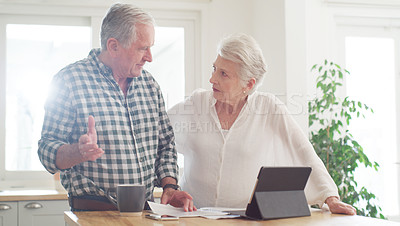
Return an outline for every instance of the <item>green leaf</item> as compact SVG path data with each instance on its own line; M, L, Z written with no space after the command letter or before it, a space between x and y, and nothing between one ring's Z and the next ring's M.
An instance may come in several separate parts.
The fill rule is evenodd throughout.
M357 179L354 172L360 165L364 165L372 170L378 170L379 164L370 161L364 152L363 148L354 138L348 129L353 116L364 116L364 110L374 113L372 108L358 101L351 100L348 96L341 98L341 95L337 94L337 87L343 86L344 73L351 74L346 69L342 69L339 65L325 59L322 65L316 64L312 66L312 71L318 68L318 74L316 78L316 86L321 95L316 96L313 100L309 101L308 105L310 133L310 141L318 155L324 163L328 171L335 183L338 187L338 191L343 201L352 205L356 208L357 214L374 217L384 217L380 207L374 203L376 196L365 188L357 188ZM318 130L310 127L317 123Z
M316 64L314 65L313 65L310 71L313 71L315 68L316 70L317 64Z

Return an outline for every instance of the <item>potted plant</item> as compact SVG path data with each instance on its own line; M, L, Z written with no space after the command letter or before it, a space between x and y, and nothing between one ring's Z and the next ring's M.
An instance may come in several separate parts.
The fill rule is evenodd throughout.
M377 162L371 162L364 152L362 147L354 138L348 129L351 121L352 117L365 117L364 113L369 112L373 113L373 109L359 101L351 100L348 96L341 99L337 93L339 87L343 85L342 81L345 75L349 75L350 73L336 64L325 60L322 65L315 64L310 71L318 73L316 84L317 93L315 98L308 102L309 123L310 133L310 140L316 152L324 163L329 173L338 187L339 194L343 202L347 203L355 207L358 215L368 216L378 218L385 218L381 212L381 208L375 204L376 196L370 192L364 187L358 188L354 173L357 167L361 164L378 172L379 166Z

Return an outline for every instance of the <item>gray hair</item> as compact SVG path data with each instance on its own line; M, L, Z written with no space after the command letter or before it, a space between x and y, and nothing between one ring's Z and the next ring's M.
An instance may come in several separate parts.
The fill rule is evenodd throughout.
M101 46L103 51L107 49L107 42L109 38L115 38L122 44L123 48L129 48L132 43L136 41L137 36L136 31L136 24L144 24L151 25L155 26L155 20L151 15L140 8L134 6L129 4L116 3L112 5L103 20L100 35Z
M245 34L240 33L228 36L221 40L217 50L218 54L223 58L239 64L240 66L240 71L237 73L240 79L243 87L245 87L250 79L253 78L256 80L255 85L253 89L249 91L249 94L253 93L261 83L267 70L267 66L264 59L261 49L258 44L253 37Z

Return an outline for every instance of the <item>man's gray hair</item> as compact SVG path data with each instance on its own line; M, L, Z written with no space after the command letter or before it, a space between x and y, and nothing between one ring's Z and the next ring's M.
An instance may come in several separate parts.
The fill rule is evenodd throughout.
M222 39L218 47L217 51L219 55L223 58L239 64L240 68L238 75L241 81L243 87L245 87L250 79L254 78L256 82L252 90L249 91L249 94L253 93L261 83L267 70L267 66L264 59L262 51L258 44L253 37L242 33L238 33L226 37Z
M103 51L107 50L107 42L109 38L115 38L122 44L123 48L129 48L132 43L136 40L137 36L136 29L136 24L142 24L151 25L155 26L155 21L153 17L142 9L129 4L116 3L111 6L103 20L100 35L101 46Z

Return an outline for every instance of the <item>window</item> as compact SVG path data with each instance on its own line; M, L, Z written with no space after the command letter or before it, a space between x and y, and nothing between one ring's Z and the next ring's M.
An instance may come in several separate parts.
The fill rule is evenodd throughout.
M357 171L357 175L361 180L361 184L371 189L378 198L385 213L390 214L398 213L398 203L392 201L398 199L398 187L397 180L393 179L398 177L396 162L396 113L394 63L394 40L390 38L356 37L346 37L346 63L347 69L351 71L352 75L347 80L347 94L354 99L360 100L370 106L374 109L374 114L368 115L366 119L355 119L350 129L355 137L362 143L366 153L369 158L379 163L380 167L379 172L372 175L370 171L365 171L362 167ZM370 54L365 54L367 49Z
M44 115L44 103L47 97L48 89L52 77L64 66L85 57L91 48L91 34L89 26L32 25L33 24L7 24L6 29L6 112L5 118L6 124L5 154L6 166L5 164L6 171L33 171L44 170L44 168L38 159L37 151Z
M1 112L0 117L0 124L4 123L5 132L0 131L0 147L0 159L4 164L0 165L0 180L11 181L19 180L19 186L12 182L11 187L17 188L32 185L29 179L35 180L44 178L51 179L51 175L47 173L37 157L37 143L40 138L44 113L44 103L47 97L47 90L54 75L66 65L86 57L91 49L92 31L89 21L81 18L75 21L70 19L59 24L45 24L50 19L42 20L42 18L10 16L2 20L1 32L5 34L1 44L5 46L4 57L6 70L0 74L0 79L4 79L5 83L0 84L0 90L4 90L5 98L0 101ZM160 85L166 102L166 109L183 100L187 91L185 71L185 61L188 54L187 27L174 24L173 26L162 26L156 27L156 37L155 44L152 48L153 62L145 64L145 69L150 71ZM179 166L183 165L182 157L179 157ZM60 21L59 17L54 20Z
M341 27L341 37L346 69L350 71L350 75L346 80L346 95L350 96L352 99L359 100L373 108L374 114L366 114L366 118L353 119L349 129L355 138L363 147L365 152L371 161L376 161L380 166L378 173L370 169L367 170L361 166L356 170L356 176L359 186L364 186L377 196L378 200L378 205L382 208L383 214L390 216L396 216L399 212L399 181L398 160L399 147L397 143L399 123L399 103L396 99L396 90L400 89L396 76L396 68L399 68L399 61L395 53L400 51L396 43L400 42L399 36L386 29L362 27Z
M167 110L176 104L184 100L185 94L185 41L184 27L155 27L155 44L151 49L153 56L153 62L145 64L145 67L155 78L161 87ZM184 164L184 156L178 153L178 164L180 168L183 168ZM179 171L182 172L182 169Z
M37 143L40 136L44 112L43 106L47 96L47 91L52 77L64 66L87 56L91 46L91 30L89 18L78 17L9 15L0 15L0 31L1 35L0 44L0 58L4 64L3 69L0 73L0 87L2 99L0 101L0 177L3 186L14 188L24 187L27 183L33 186L44 186L51 185L51 175L45 171L38 158L37 151Z
M153 62L148 63L144 66L155 78L161 87L167 109L180 102L183 101L185 94L185 59L185 44L184 40L185 38L184 27L155 27L155 44L151 49L153 56Z
M22 2L18 3L9 2L3 6L0 16L0 182L0 189L31 188L52 188L54 184L51 174L44 170L37 156L37 142L40 136L44 110L43 106L51 79L60 69L69 64L86 57L90 49L100 47L99 35L102 19L109 6L106 2L83 3L79 2L68 3L60 2L50 4L39 0L32 0L27 3ZM157 23L155 45L152 49L153 61L144 67L152 73L160 85L165 99L167 109L182 100L197 87L201 87L201 37L200 33L201 21L201 13L204 9L198 4L191 4L184 7L172 8L168 1L159 3L156 10L149 7L143 8L153 15ZM178 161L180 166L183 166L181 156ZM78 11L72 9L78 7Z
M90 27L74 26L8 24L6 31L7 37L6 106L6 145L5 149L6 171L28 171L45 170L37 157L37 142L40 138L41 127L43 122L44 111L43 106L47 96L47 90L53 76L62 68L68 64L87 56L90 49ZM183 100L185 91L184 64L184 29L179 27L156 27L156 33L157 41L152 49L154 63L149 63L145 66L155 77L159 83L164 94L167 108Z

